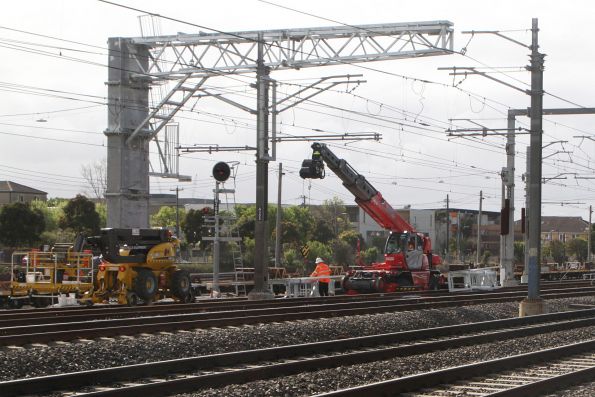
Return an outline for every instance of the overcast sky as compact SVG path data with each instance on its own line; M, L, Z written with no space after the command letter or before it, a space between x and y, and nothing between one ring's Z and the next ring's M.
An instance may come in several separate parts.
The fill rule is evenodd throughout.
M561 2L557 1L300 1L272 0L275 4L296 8L300 13L255 0L208 2L202 1L118 1L122 4L226 32L307 27L446 20L455 24L454 50L466 49L466 54L370 63L365 69L357 66L333 66L271 73L281 84L281 95L317 78L340 74L362 74L366 84L336 88L279 116L279 130L290 135L310 135L314 133L377 132L383 135L380 142L362 141L333 149L367 177L394 207L443 208L448 194L451 207L477 209L480 189L485 197L483 210L499 211L501 196L500 170L506 165L503 137L448 138L446 128L474 127L471 123L449 119L470 119L489 128L506 128L506 109L529 107L529 96L479 76L453 77L439 67L466 66L482 67L493 76L526 90L530 75L522 69L528 64L528 49L492 35L463 35L467 30L493 30L530 45L531 18L539 18L539 45L545 54L544 107L593 107L595 56L590 39L595 3L588 1ZM0 180L9 180L47 191L51 197L70 197L87 191L80 168L106 158L106 123L107 37L140 37L139 13L93 0L23 1L4 3L0 21L1 90L0 131ZM588 206L595 203L595 116L544 117L543 215L573 215L588 219ZM214 99L203 99L179 116L181 144L255 145L255 118ZM255 166L253 153L194 154L181 156L179 173L193 176L190 183L151 177L151 193L166 193L180 185L180 197L212 197L211 168L216 161L239 161L236 189L239 201L252 202L255 196ZM304 194L313 205L335 196L351 204L352 197L331 174L323 181L303 182L297 174L301 160L310 156L309 143L281 143L277 155L286 170L283 197L284 203L300 203ZM241 92L238 100L254 107L253 74L238 79L212 78L208 84ZM516 149L516 218L524 204L524 184L521 178L525 171L527 135L518 135ZM199 28L162 19L159 25L161 34L197 33ZM276 201L277 163L270 163L270 202ZM528 119L520 118L520 125L528 128ZM338 21L333 23L313 15Z

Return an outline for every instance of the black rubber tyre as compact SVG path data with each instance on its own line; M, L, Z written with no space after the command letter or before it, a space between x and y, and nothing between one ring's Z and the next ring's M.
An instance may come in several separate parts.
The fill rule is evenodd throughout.
M405 276L399 276L396 281L399 287L404 287L413 286L411 279Z
M439 280L437 276L431 275L429 281L429 290L431 290L436 291L440 289Z
M35 308L43 308L47 307L52 304L52 300L51 298L41 297L34 297L30 299L32 304Z
M127 305L132 307L133 306L137 306L139 302L139 298L136 293L132 292L128 292L126 297Z
M11 309L18 309L22 308L23 304L23 300L21 299L15 299L9 298L8 301L8 308Z
M158 286L157 283L157 279L153 273L149 270L145 269L138 269L137 272L137 276L134 280L134 286L133 290L139 297L145 301L149 301L153 299L157 291Z
M184 303L194 303L195 301L195 293L193 288L191 288L190 287L189 292L184 301Z
M171 286L170 286L172 294L177 298L183 301L186 301L191 293L191 282L189 273L185 270L176 270L173 274L171 278Z

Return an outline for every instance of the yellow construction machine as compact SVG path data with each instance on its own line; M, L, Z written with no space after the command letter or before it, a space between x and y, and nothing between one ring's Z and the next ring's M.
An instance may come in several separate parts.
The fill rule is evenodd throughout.
M100 236L88 237L85 241L101 251L101 260L97 266L95 280L95 288L82 298L81 303L114 303L127 304L133 306L139 304L149 304L160 299L171 298L179 302L189 302L194 301L194 291L191 285L190 274L186 271L178 268L175 264L176 251L179 246L179 242L167 229L130 229L109 228L101 230Z

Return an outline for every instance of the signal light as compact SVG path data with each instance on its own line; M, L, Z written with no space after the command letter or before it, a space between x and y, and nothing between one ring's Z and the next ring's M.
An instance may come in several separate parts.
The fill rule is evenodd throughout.
M126 271L126 267L122 265L120 265L118 270L120 271L118 272L124 272Z
M509 233L509 224L510 204L510 199L505 199L505 204L503 208L501 209L500 226L501 226L500 235L508 235Z
M521 208L521 230L522 234L525 234L526 230L526 210L525 208Z
M215 164L215 165L212 172L215 179L220 182L225 182L229 177L231 172L230 168L228 164L224 162L219 162Z

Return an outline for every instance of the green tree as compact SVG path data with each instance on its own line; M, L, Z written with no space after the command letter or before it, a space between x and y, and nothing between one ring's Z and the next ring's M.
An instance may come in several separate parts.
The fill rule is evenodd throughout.
M574 256L576 260L581 262L586 261L587 257L587 249L588 251L587 241L582 239L577 238L569 241L566 245L568 255Z
M338 236L338 239L350 245L354 250L356 249L358 240L360 241L360 248L363 248L363 238L356 230L350 229L351 230L346 230L341 232Z
M236 226L241 237L254 238L254 234L256 214L256 210L255 206L237 205L234 209L236 217Z
M100 227L100 217L95 208L95 204L84 196L79 194L65 205L63 209L63 215L59 221L59 226L63 229L68 229L73 231L76 233L82 233L86 235L98 234Z
M43 214L45 223L45 229L40 237L40 242L46 244L53 244L57 242L73 242L76 235L72 230L64 230L59 227L59 221L64 215L63 209L68 202L67 200L53 201L54 206L49 206L49 202L37 200L30 203L32 209L38 210Z
M319 241L325 240L329 241L337 237L341 232L350 228L350 224L348 219L345 205L343 201L337 197L331 198L333 199L325 200L321 206L311 208L312 213L319 223L325 223L330 229L331 233L331 238L324 236L316 236Z
M354 247L345 241L340 239L336 239L331 242L331 246L333 257L333 264L345 267L354 264L355 260Z
M312 239L325 243L327 243L335 238L336 236L334 228L327 220L321 219L315 223L314 229L312 232Z
M513 251L514 249L514 254L515 262L519 264L524 264L525 258L524 248L525 248L524 242L516 241L518 242L514 242L514 246Z
M369 248L362 252L363 254L363 260L365 264L370 264L374 262L377 262L380 256L380 252L377 247L374 246Z
M283 214L282 241L285 243L289 243L297 247L302 245L307 241L311 239L316 222L312 214L307 207L294 206L284 209Z
M41 235L45 228L45 220L44 215L40 209L33 209L30 205L23 203L14 203L2 207L0 213L0 242L10 247L17 247L23 245L34 245L39 243Z
M380 253L383 253L384 251L387 238L384 236L373 236L370 241L370 245L377 248Z
M255 240L252 238L248 237L244 237L243 240L243 244L244 248L243 253L243 258L244 266L247 267L253 267L254 265L254 256Z
M309 253L307 259L313 263L317 257L319 257L328 262L332 257L331 248L327 245L318 241L309 241L307 244L309 248Z
M43 214L45 223L45 231L53 231L59 227L59 221L60 217L63 213L61 207L49 207L46 201L36 200L30 203L31 209L40 211Z
M100 227L103 228L107 227L107 207L106 203L100 202L102 203L97 203L95 204L95 208L99 215L100 219Z
M565 248L564 243L558 240L553 240L549 243L550 253L550 254L554 261L558 263L562 263L565 262L566 256Z
M289 272L297 272L301 275L305 275L305 266L303 258L297 249L292 248L284 250L283 254L284 262L286 267Z
M173 206L162 206L156 214L152 215L150 219L150 223L152 227L165 227L173 229L177 228L176 227L176 208ZM185 215L185 210L180 208L179 213L179 218L180 220L184 219Z
M482 264L484 267L489 265L489 260L492 254L491 253L489 250L485 250L483 253L482 260Z
M203 227L204 219L203 210L198 210L190 209L186 214L184 218L181 223L181 228L183 232L187 242L191 244L195 244L202 240Z

